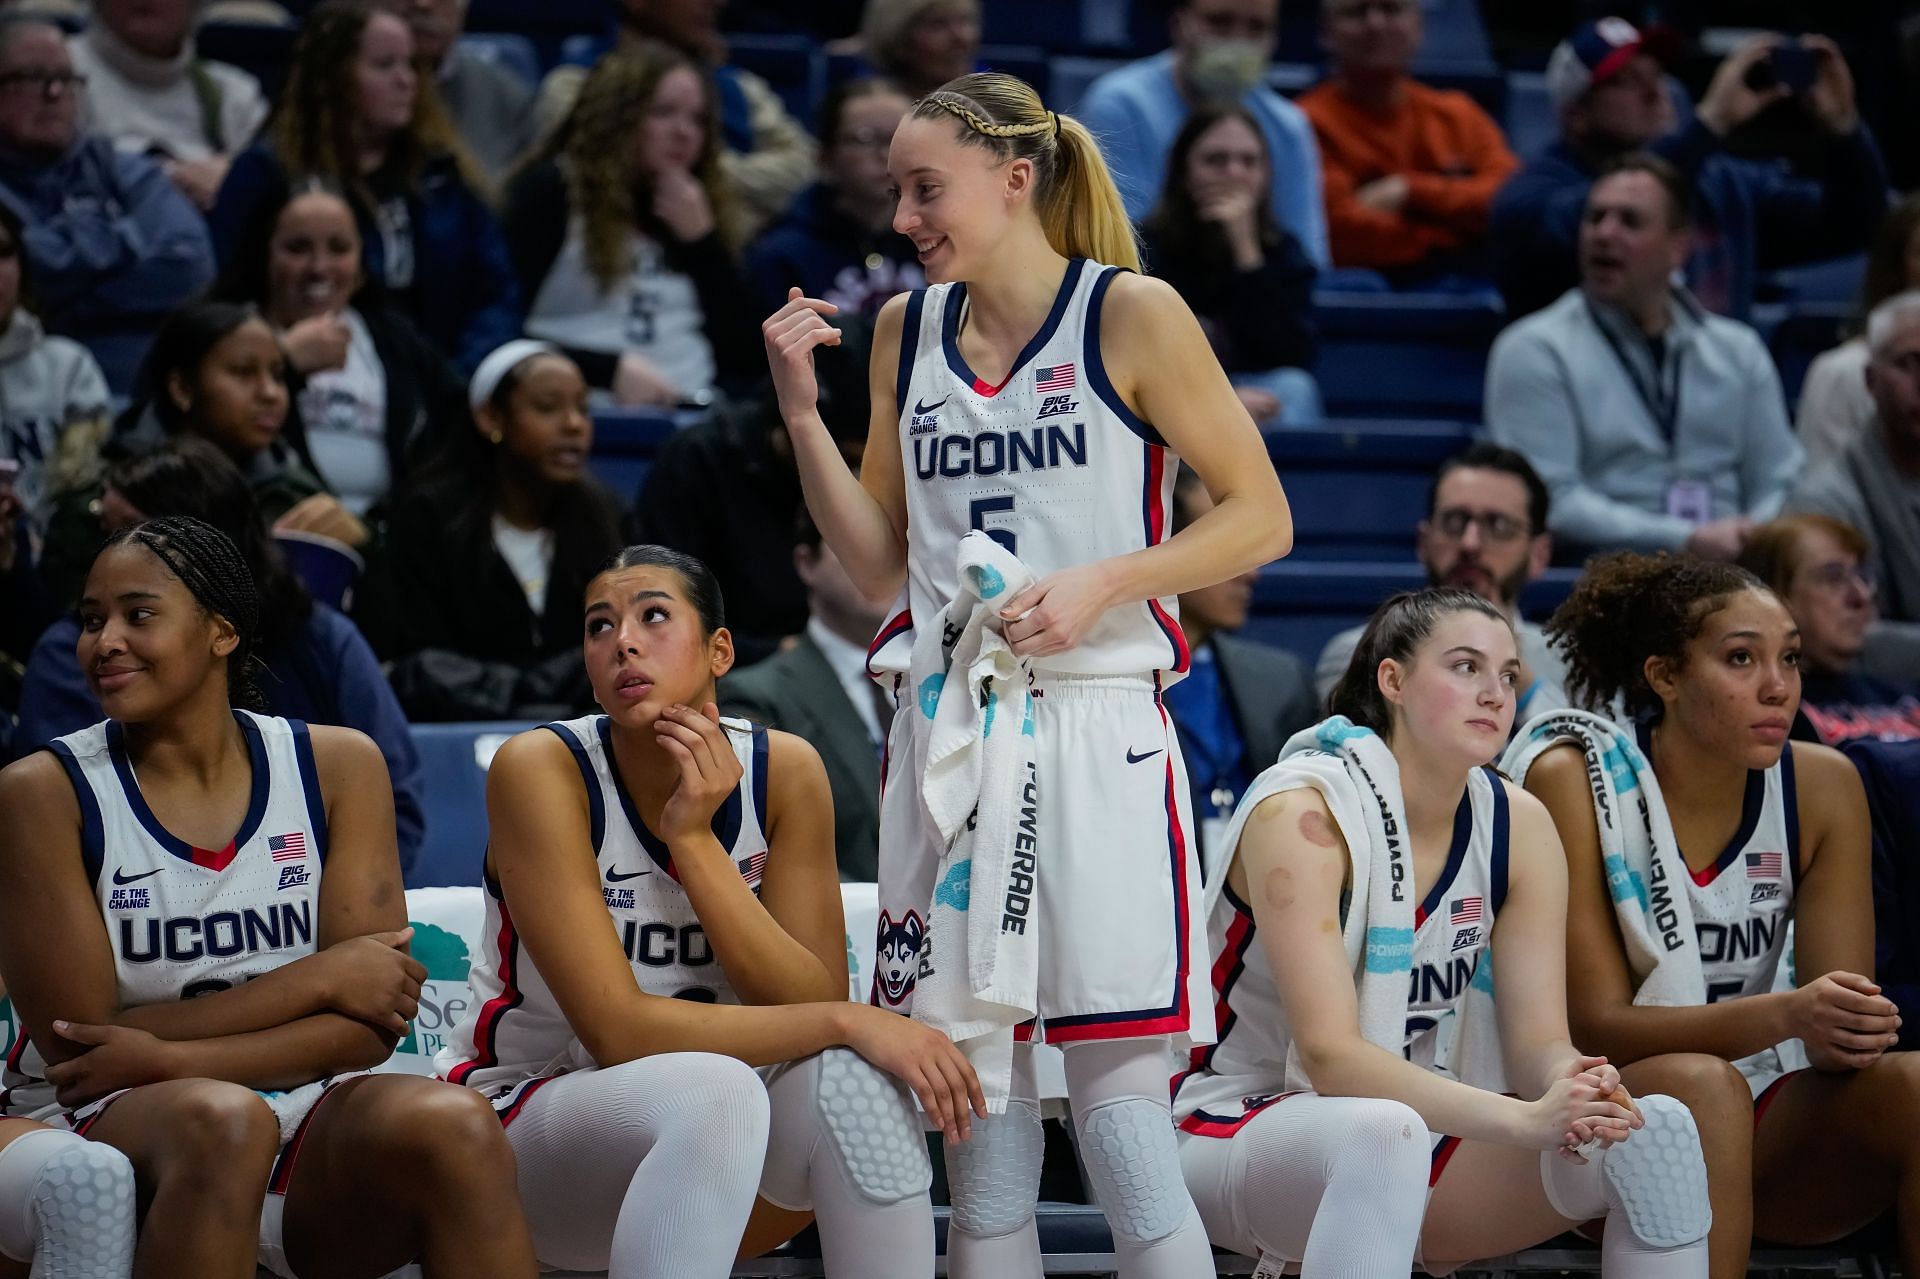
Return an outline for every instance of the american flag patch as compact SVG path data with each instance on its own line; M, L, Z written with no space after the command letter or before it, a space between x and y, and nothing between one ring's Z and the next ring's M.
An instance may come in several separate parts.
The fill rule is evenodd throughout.
M298 832L273 836L267 840L272 862L284 862L300 860L306 856L305 834Z
M1075 385L1076 375L1076 368L1073 363L1035 368L1035 391L1040 392L1054 392L1070 390Z
M1450 925L1457 926L1474 923L1481 921L1483 916L1483 898L1478 895L1451 900L1449 911Z
M1779 879L1784 877L1784 855L1781 851L1749 853L1745 855L1746 876L1750 879Z
M762 878L765 864L768 855L766 849L752 855L740 864L743 877L749 884L758 884Z

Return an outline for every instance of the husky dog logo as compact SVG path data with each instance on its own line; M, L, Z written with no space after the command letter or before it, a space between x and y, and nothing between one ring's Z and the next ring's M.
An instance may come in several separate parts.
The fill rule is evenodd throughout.
M896 924L885 910L879 916L876 955L876 975L878 987L885 1002L894 1005L901 1003L914 987L918 964L918 956L925 934L924 924L919 912L909 909Z

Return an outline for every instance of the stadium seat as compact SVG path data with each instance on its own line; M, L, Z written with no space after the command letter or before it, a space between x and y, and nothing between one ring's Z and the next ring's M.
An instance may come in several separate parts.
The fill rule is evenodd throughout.
M589 464L594 476L624 504L630 504L639 491L659 447L680 425L673 415L651 410L603 409L594 413L594 438Z
M1340 632L1365 622L1376 607L1393 593L1426 587L1426 576L1420 565L1410 557L1391 562L1325 562L1284 560L1263 569L1255 586L1252 610L1241 636L1289 649L1311 667L1328 640ZM1542 618L1568 596L1578 575L1577 569L1552 569L1522 592L1522 613L1529 618Z
M519 721L413 724L410 733L421 758L421 790L427 798L426 833L410 864L402 868L408 889L447 886L478 886L481 881L487 835L485 796L486 771L494 752L510 736L533 726Z
M1504 118L1505 130L1510 148L1523 162L1538 158L1558 137L1559 125L1547 91L1544 73L1515 71L1507 73Z
M1467 423L1411 421L1344 421L1319 428L1272 430L1266 434L1267 447L1287 491L1295 526L1294 560L1400 560L1412 554L1416 524L1425 512L1432 476L1440 462L1467 446L1475 429Z
M473 56L500 66L514 73L530 87L537 87L542 77L542 66L533 42L523 35L497 32L463 34L458 43L460 48Z
M1762 297L1784 301L1796 307L1821 305L1850 306L1857 304L1866 270L1866 256L1862 253L1775 270L1766 275L1760 283L1758 291Z
M560 51L563 42L582 33L592 33L591 38L601 39L611 32L614 7L605 0L497 0L471 0L466 21L467 32L499 32L523 35L536 47L541 65L550 67L561 61Z
M298 29L291 21L280 23L226 22L206 22L198 28L195 39L198 56L206 60L224 62L245 70L257 79L269 100L276 97L285 79Z
M1472 65L1493 70L1492 53L1476 0L1420 0L1426 30L1420 58L1434 64Z
M1780 375L1787 404L1791 407L1797 405L1807 371L1814 358L1838 344L1854 314L1854 306L1843 303L1825 303L1793 308L1768 334L1769 349Z
M729 64L760 77L776 92L791 115L810 128L816 117L827 86L826 63L817 41L803 36L767 35L741 35L728 37Z
M1505 313L1492 291L1466 294L1366 294L1315 292L1314 316L1321 336L1321 355L1315 369L1329 413L1336 417L1445 416L1477 421L1481 413L1487 353Z

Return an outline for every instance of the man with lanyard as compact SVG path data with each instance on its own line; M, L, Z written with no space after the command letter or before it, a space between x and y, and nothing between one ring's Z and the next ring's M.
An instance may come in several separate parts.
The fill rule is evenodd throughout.
M1594 549L1684 550L1725 560L1737 554L1751 525L1776 513L1801 464L1802 452L1790 429L1779 379L1764 343L1747 325L1708 313L1673 279L1689 255L1693 224L1687 181L1668 162L1642 153L1620 158L1605 169L1589 194L1579 238L1581 284L1547 308L1513 325L1494 343L1487 374L1486 417L1491 438L1526 455L1551 490L1551 531L1576 562Z

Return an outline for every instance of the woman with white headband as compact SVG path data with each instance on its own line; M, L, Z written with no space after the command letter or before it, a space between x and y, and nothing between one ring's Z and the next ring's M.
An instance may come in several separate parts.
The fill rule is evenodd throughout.
M362 588L355 615L381 659L394 663L389 674L410 716L416 719L538 718L587 707L590 698L576 658L583 592L596 567L619 546L617 501L586 473L593 431L584 379L575 363L546 343L515 339L483 358L468 385L473 428L454 433L397 497L384 551Z

